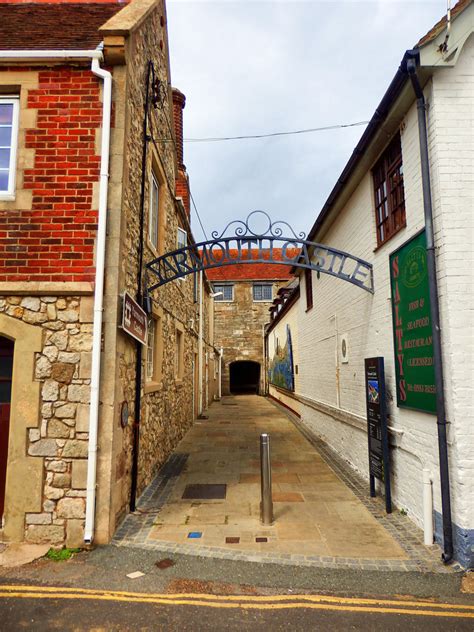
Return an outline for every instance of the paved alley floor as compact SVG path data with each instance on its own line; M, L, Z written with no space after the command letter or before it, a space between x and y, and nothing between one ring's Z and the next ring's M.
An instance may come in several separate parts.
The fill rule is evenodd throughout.
M421 531L406 517L397 512L386 516L382 500L369 498L367 483L361 480L321 442L304 435L284 412L264 397L250 396L225 397L207 411L208 419L196 422L140 499L137 512L129 515L116 533L114 544L204 556L277 563L348 567L381 570L419 570L450 572L441 564L439 547L424 547ZM271 436L274 524L266 527L260 522L260 480L259 437L265 431Z

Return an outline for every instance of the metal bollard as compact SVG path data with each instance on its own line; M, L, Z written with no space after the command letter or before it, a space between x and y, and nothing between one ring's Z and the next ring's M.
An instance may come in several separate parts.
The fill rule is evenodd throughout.
M260 449L261 471L261 521L264 525L268 525L272 524L274 520L273 515L272 487L271 474L270 445L270 436L265 433L260 435Z

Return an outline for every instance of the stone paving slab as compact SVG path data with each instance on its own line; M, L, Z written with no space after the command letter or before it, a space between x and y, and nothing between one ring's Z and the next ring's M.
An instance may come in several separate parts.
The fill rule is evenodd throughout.
M420 570L434 572L452 572L453 567L445 567L441 562L441 552L438 546L423 546L423 534L409 519L398 512L386 515L382 499L368 496L366 483L323 443L310 435L298 422L265 398L254 396L225 397L209 409L209 420L197 422L180 443L178 448L142 495L136 512L127 516L115 535L114 544L168 552L238 560L310 566L383 570ZM271 437L275 523L269 527L260 524L259 434L267 431ZM227 484L226 498L221 500L191 500L182 498L185 487L194 484Z

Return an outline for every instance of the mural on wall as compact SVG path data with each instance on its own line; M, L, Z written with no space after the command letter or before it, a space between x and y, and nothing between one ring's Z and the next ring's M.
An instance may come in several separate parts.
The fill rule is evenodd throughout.
M274 354L270 361L269 371L269 382L274 385L290 391L294 391L294 371L292 345L290 328L288 324L286 327L286 344L282 347L277 344L274 350Z

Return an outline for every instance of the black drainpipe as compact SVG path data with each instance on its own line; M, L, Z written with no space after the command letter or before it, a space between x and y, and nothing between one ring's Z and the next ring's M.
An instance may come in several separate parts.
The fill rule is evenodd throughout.
M438 290L436 268L430 176L426 119L426 105L423 92L416 73L416 60L412 58L407 58L406 66L417 100L418 123L421 164L423 200L427 248L427 259L432 328L433 328L433 347L436 395L438 440L440 471L444 552L442 558L444 563L449 563L453 557L453 541L449 476L446 422L441 337Z
M142 153L140 207L139 222L138 263L136 300L139 305L143 305L143 292L142 288L143 266L143 247L144 213L146 171L148 140L148 128L149 96L150 78L153 72L153 64L149 60L147 69L146 82L146 89L143 124L143 144ZM140 432L141 402L142 364L142 344L136 341L136 367L135 390L134 420L133 433L133 455L131 477L130 504L130 510L132 513L136 509L138 473L138 464Z

